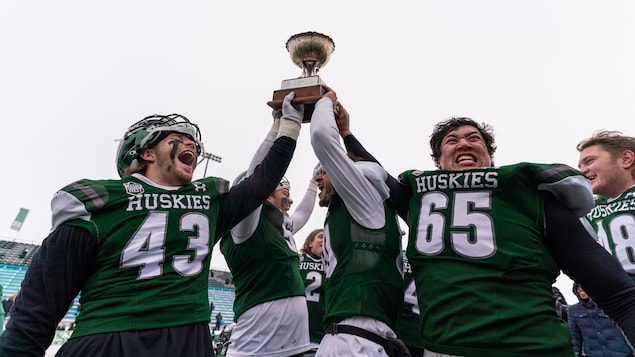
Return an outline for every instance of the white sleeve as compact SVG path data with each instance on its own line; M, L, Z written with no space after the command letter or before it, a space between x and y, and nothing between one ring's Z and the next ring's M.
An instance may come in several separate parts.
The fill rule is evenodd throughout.
M309 219L311 215L315 205L316 196L317 192L317 186L314 182L310 182L308 187L302 200L297 206L294 211L290 216L293 223L293 233L297 232L302 229Z
M52 225L51 232L66 221L79 218L88 221L92 217L91 213L87 211L83 203L74 196L67 192L61 190L55 193L51 201L52 221Z
M365 227L375 229L383 227L385 223L384 201L379 193L362 172L347 155L345 149L341 146L339 132L335 120L333 110L333 104L330 98L321 98L317 103L311 120L310 129L311 144L317 157L332 183L336 192L342 199L355 221Z

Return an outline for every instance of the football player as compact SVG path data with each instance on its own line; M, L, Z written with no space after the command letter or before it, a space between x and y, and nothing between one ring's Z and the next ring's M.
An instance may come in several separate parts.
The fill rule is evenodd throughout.
M56 326L81 290L81 308L72 337L58 352L57 356L213 356L209 327L208 274L213 245L237 223L262 204L283 176L293 154L301 122L292 118L282 118L277 138L260 165L255 168L250 180L230 189L227 181L213 176L192 180L197 161L203 150L199 128L180 114L148 116L129 127L118 148L116 163L121 180L80 180L65 186L52 199L53 228L29 266L6 331L0 338L0 356L42 356L53 339Z
M635 281L635 258L632 253L635 246L635 137L627 136L615 131L598 131L591 137L582 141L577 147L580 153L579 160L579 168L584 175L591 180L593 193L597 195L595 201L595 206L585 217L591 224L597 233L599 242L608 252L614 256Z
M300 275L298 253L293 235L296 228L304 225L313 208L317 189L311 187L299 207L302 213L288 215L292 203L289 180L283 179L271 193L267 201L234 227L222 239L220 247L233 277L235 288L235 298L233 306L236 324L232 332L230 343L226 356L290 356L300 354L309 349L308 314L303 281ZM280 116L302 120L304 107L300 104L296 107L290 103L295 94L291 93L284 98L281 112L274 112L274 120L271 129L252 160L246 173L245 182L252 180L253 170L274 141L280 122ZM243 179L241 174L236 181Z
M635 285L621 268L594 240L578 219L592 208L593 199L588 180L578 171L565 165L524 163L494 168L493 157L496 148L491 127L468 118L452 118L435 125L430 141L433 159L439 170L433 171L410 170L403 173L398 181L390 176L387 181L396 210L409 226L408 258L414 272L422 323L420 337L426 350L441 356L500 356L540 354L552 356L573 356L567 324L559 318L554 309L551 287L561 269L573 279L582 283L596 302L620 325L631 342L635 341ZM374 159L347 129L340 131L349 150L361 157Z
M314 356L319 346L320 342L324 335L325 329L322 322L324 313L324 287L326 279L322 262L323 229L314 229L307 237L300 251L300 273L304 281L307 304L309 316L310 351L305 353L305 357Z
M385 171L375 162L353 161L340 144L336 120L348 115L345 110L338 102L335 92L326 86L327 91L315 105L310 127L311 143L324 171L317 179L319 190L319 205L328 209L324 230L323 259L326 278L324 323L326 331L315 356L392 356L392 350L403 348L403 353L407 352L404 345L397 340L394 330L403 298L403 264L401 254L401 234L394 209L390 203Z

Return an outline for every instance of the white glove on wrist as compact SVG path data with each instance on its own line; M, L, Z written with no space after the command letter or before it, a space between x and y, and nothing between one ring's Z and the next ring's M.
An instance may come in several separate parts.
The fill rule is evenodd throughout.
M298 138L303 116L304 116L304 104L292 104L291 102L295 96L294 92L290 92L283 100L282 109L282 117L281 119L277 137L285 136L290 137L295 140Z
M286 95L283 101L282 110L282 119L291 120L295 122L299 125L301 125L304 114L304 104L292 104L292 100L294 99L295 93L291 92Z

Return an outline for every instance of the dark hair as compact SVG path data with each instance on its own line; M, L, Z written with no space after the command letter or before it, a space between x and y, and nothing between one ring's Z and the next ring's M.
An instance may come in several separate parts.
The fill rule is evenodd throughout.
M561 303L565 305L568 305L564 296L558 288L554 286L552 286L552 292L553 296L557 299L559 296L561 299Z
M576 147L579 152L591 146L598 145L608 152L609 152L612 158L617 158L625 151L630 151L635 152L635 137L627 136L618 131L601 130L597 131L590 137L581 141ZM635 179L635 164L631 170L631 176Z
M305 240L303 245L299 252L302 254L311 254L311 249L310 245L313 241L317 235L319 233L323 232L323 229L319 228L321 229L316 229L309 233L309 234Z
M485 142L489 155L493 158L496 148L494 136L492 127L485 123L478 123L470 118L464 117L453 117L435 125L430 140L430 145L432 152L431 156L435 161L441 158L441 145L443 140L448 133L462 126L471 126L477 128Z
M577 298L580 299L580 296L578 292L578 288L582 289L584 292L584 288L578 283L574 281L572 287L572 291Z

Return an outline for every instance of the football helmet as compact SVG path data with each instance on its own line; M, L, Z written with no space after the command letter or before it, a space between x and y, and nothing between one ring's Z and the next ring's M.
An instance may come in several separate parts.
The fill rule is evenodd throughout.
M232 187L237 185L246 179L247 175L247 171L243 171L235 178L232 184Z
M289 180L285 177L283 177L276 188L276 190L283 189L287 189L289 192L291 188Z
M120 142L117 152L116 161L117 170L121 178L125 177L125 171L130 167L134 168L140 164L139 158L142 152L147 149L152 147L170 133L175 132L186 135L196 143L196 148L197 156L200 156L204 151L200 131L197 125L191 122L185 117L178 114L162 115L154 114L139 121L129 127Z
M283 189L285 188L290 191L291 186L289 180L285 177L283 177L281 181L279 183L274 191L279 189ZM247 171L243 171L235 178L232 184L232 187L237 185L242 182L247 178Z

